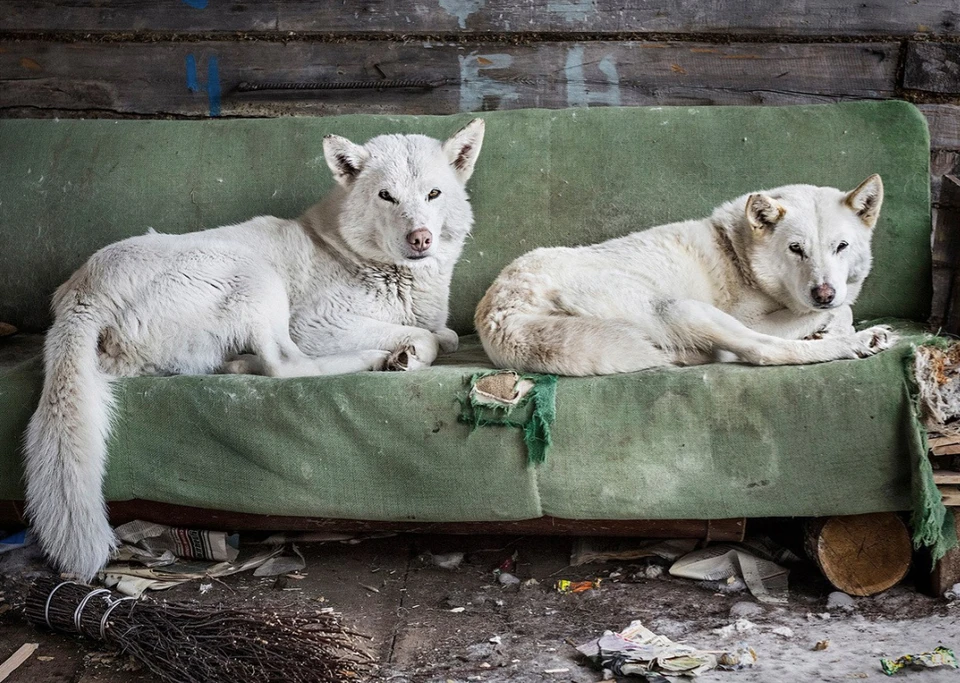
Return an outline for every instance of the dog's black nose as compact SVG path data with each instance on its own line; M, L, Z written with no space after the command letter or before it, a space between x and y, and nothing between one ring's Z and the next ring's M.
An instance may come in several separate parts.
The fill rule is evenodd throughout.
M834 299L837 291L830 285L825 283L816 287L811 290L811 296L816 303L822 305L829 305Z

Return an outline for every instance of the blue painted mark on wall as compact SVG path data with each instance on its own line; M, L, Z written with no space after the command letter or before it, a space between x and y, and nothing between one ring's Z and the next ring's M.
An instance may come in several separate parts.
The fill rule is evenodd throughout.
M469 15L477 12L486 4L487 0L439 0L439 4L447 13L457 17L459 26L462 29L466 28L466 20Z
M191 7L198 9L202 9L206 8L208 3L207 0L182 0L183 3Z
M584 57L585 51L583 45L578 45L571 48L568 52L565 71L567 83L567 102L569 106L578 107L589 107L591 103L613 106L621 105L619 78L615 62L610 55L606 55L597 62L597 67L609 85L605 90L588 87L584 71Z
M479 55L474 52L467 55L459 55L461 83L460 88L460 111L476 111L481 110L485 97L498 98L496 108L501 108L502 101L517 101L519 97L516 86L501 82L481 72L488 69L495 70L509 67L512 62L512 56L505 54L489 54Z
M221 115L221 88L219 75L218 60L216 56L209 57L207 65L207 80L205 85L199 82L196 59L193 54L188 54L186 58L186 87L192 93L206 91L208 97L209 115L214 118Z

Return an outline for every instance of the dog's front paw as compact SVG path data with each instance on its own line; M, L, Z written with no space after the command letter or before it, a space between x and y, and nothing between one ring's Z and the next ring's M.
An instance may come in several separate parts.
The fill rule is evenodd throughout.
M362 362L366 364L366 370L373 371L380 371L391 370L388 364L392 355L390 352L379 350L365 350L359 352Z
M408 371L420 369L428 365L418 359L416 349L409 341L397 347L394 351L387 356L384 369L388 371Z
M856 333L854 336L855 343L854 350L858 357L863 358L871 356L891 347L897 342L899 338L889 326L883 325L878 325L866 329Z
M459 343L459 338L456 332L448 328L445 328L434 332L439 344L440 350L444 353L453 353L458 349Z

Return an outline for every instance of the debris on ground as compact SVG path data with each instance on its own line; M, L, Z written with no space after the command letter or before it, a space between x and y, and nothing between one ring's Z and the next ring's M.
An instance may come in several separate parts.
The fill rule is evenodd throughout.
M499 583L505 586L517 585L521 583L521 580L513 574L506 572L499 572L497 575L497 579Z
M722 670L737 671L752 667L756 662L758 657L755 651L749 644L744 641L740 641L730 650L720 655L718 659L718 668Z
M955 601L960 599L960 583L956 583L944 592L944 598L949 601Z
M929 652L904 655L896 659L881 659L880 663L884 673L888 675L892 675L906 668L931 668L945 666L955 668L959 667L953 650L940 646Z
M456 570L463 562L465 555L463 552L449 552L451 553L435 554L430 555L432 564L443 569L450 570Z
M661 541L642 540L614 537L582 537L575 540L569 565L576 566L591 563L613 561L630 561L648 558L659 558L668 562L673 562L693 551L699 541L695 539L681 539Z
M632 622L624 631L617 633L606 631L601 637L578 646L577 650L598 667L617 676L644 676L650 673L695 676L717 667L718 661L714 653L703 651L690 646L676 643L662 635L658 635L643 626L642 622L638 620Z
M557 592L562 593L581 593L592 590L599 589L602 579L598 579L592 580L578 581L562 580L558 580L555 585Z
M830 642L827 638L816 642L812 649L815 651L821 651L826 650L829 646Z
M727 638L752 631L757 627L751 622L742 618L735 621L735 622L724 627L714 629L712 632L722 638Z
M705 587L720 593L735 593L747 588L757 600L767 603L783 604L787 603L789 570L777 562L791 563L800 560L792 552L775 544L767 538L756 538L737 544L719 544L689 553L674 562L669 571L671 575L706 582Z
M134 557L144 557L156 560L162 557L207 560L220 562L236 560L238 554L239 536L219 531L181 529L142 520L135 520L115 528L116 537L121 541L121 552L128 553Z
M856 607L855 600L848 594L839 591L835 591L828 594L826 606L829 611L836 610L853 611Z
M25 643L3 662L0 662L0 681L4 680L28 659L40 646L36 643Z

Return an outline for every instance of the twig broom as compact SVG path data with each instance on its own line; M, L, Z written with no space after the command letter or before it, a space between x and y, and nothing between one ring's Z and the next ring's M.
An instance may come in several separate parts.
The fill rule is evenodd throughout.
M25 609L26 619L35 625L102 641L133 657L166 683L213 683L219 681L234 683L335 683L363 679L373 669L372 658L357 643L357 634L345 629L333 612L270 606L258 611L225 604L217 608L199 603L143 601L115 596L111 591L45 577L35 582L28 593Z

